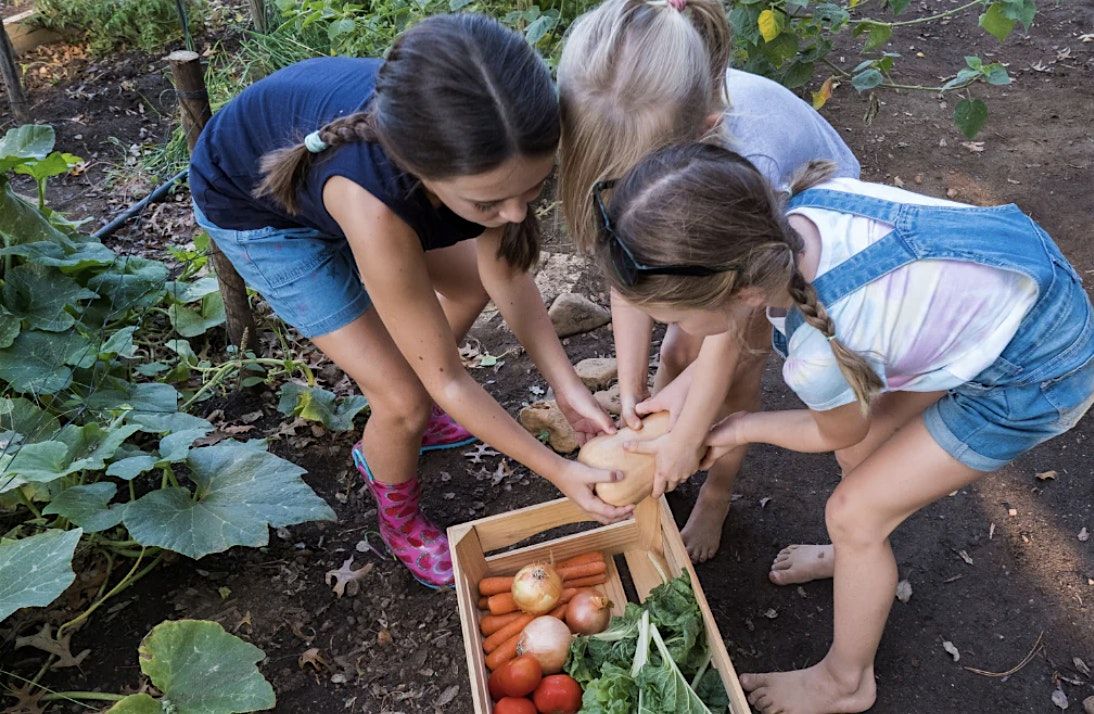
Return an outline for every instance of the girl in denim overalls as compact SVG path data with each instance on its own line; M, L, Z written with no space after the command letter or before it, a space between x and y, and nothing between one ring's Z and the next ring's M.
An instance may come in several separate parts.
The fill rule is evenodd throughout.
M819 714L866 711L875 701L873 663L898 577L888 536L915 511L999 468L1035 446L1072 428L1094 401L1094 313L1077 274L1045 232L1013 205L980 209L846 178L829 179L827 164L811 164L794 183L785 208L756 169L739 155L707 143L666 148L646 158L616 184L604 182L594 198L603 226L597 255L614 288L654 318L699 336L741 331L740 318L763 306L775 327L775 348L785 356L784 378L810 409L733 414L710 431L705 464L748 443L767 443L802 452L835 452L845 476L826 504L826 523L832 546L792 546L780 553L771 571L772 582L783 585L834 576L834 642L822 662L801 671L745 675L740 679L756 709L767 714ZM652 447L639 441L628 448L645 452Z

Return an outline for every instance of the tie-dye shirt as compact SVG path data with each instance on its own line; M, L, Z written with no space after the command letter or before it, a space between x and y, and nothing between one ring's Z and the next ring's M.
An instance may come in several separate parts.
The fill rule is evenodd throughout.
M1017 331L1019 324L1037 297L1036 284L1029 278L1019 273L958 261L918 261L893 271L854 292L828 309L840 341L866 358L887 384L885 391L937 391L952 389L974 378L997 359ZM856 401L852 389L841 373L828 341L820 331L803 324L789 340L789 355L782 368L785 381L812 410L825 411ZM802 207L791 212L808 218L818 227L822 245L817 275L823 274L888 234L892 226L872 219L829 210ZM912 204L958 206L962 204L927 197L891 187L838 177L821 187ZM782 330L782 319L769 316L776 328Z

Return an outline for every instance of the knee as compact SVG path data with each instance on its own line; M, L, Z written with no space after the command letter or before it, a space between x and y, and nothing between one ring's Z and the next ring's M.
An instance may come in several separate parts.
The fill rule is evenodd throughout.
M419 386L415 388L398 389L383 393L370 395L371 419L379 419L388 428L410 435L420 435L425 429L434 403L423 387Z
M832 542L838 547L851 548L868 547L883 542L888 535L875 522L867 505L855 494L854 490L840 485L827 500L825 508L825 523Z
M681 339L672 335L667 335L661 346L660 353L661 368L670 370L672 374L678 374L688 367L698 355L686 339Z
M848 448L835 451L836 460L841 470L841 476L845 477L861 464L863 460L863 455L857 452L853 446Z

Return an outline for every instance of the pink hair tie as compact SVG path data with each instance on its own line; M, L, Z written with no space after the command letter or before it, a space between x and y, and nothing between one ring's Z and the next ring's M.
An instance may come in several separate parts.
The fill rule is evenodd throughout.
M667 0L668 4L679 12L683 12L686 8L687 0Z

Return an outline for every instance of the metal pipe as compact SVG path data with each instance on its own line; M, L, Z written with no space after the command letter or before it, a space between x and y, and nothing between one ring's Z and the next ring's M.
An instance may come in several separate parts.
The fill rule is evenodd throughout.
M138 214L151 203L162 199L173 186L180 180L186 177L189 169L184 169L159 186L144 198L132 205L122 213L100 228L92 234L93 238L100 240L114 232L129 220Z

